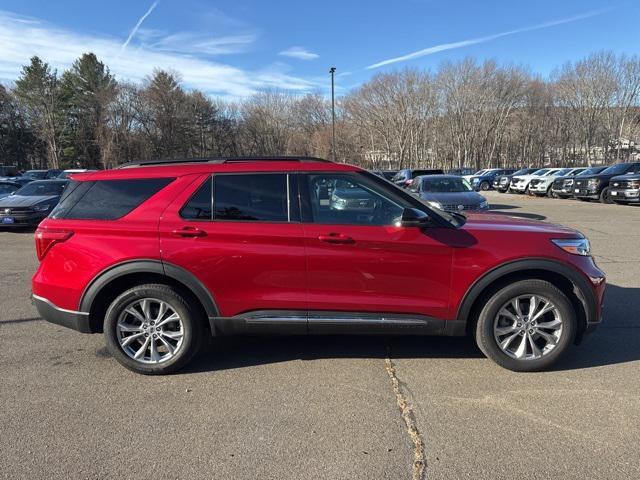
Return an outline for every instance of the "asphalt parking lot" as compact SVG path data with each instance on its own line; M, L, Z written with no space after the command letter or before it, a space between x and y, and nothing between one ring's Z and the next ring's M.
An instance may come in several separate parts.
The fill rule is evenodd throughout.
M552 373L514 374L486 360L468 338L313 337L233 338L202 355L183 373L164 377L142 377L124 369L106 354L102 335L87 336L43 322L29 302L30 277L37 265L31 233L0 232L0 384L0 478L89 478L360 479L410 479L417 447L424 446L425 478L583 478L640 479L640 208L490 193L486 195L496 211L570 225L589 236L597 263L609 275L604 324L579 347L574 347ZM410 435L406 422L417 429L418 437ZM405 399L414 412L398 408Z

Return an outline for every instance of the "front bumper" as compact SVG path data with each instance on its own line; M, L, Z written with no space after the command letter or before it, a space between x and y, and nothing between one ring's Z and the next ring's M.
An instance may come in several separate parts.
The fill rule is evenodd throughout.
M529 191L533 193L535 193L546 194L549 188L549 184L538 184L534 186L530 185L529 187Z
M612 199L617 202L640 202L640 189L610 189L610 195Z
M36 227L47 215L47 213L33 212L26 213L20 212L8 214L2 213L0 215L0 228L23 227ZM13 219L12 223L5 223L9 218Z
M89 313L69 310L58 307L46 298L32 294L32 301L41 317L51 323L66 327L82 333L92 333L89 321Z

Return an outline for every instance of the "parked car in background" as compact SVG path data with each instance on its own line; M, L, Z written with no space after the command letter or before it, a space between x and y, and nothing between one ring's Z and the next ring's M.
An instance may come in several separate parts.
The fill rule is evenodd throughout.
M371 172L387 180L391 181L393 178L398 172L397 170L374 170Z
M600 166L598 167L591 167L585 168L580 172L556 179L553 183L551 189L555 198L569 198L573 197L574 190L573 186L576 177L586 176L599 173L608 167L606 166Z
M471 177L470 182L474 189L483 191L490 190L496 177L500 175L504 175L514 173L517 169L485 169L480 175L476 174Z
M56 178L59 179L69 179L71 175L78 173L88 173L96 171L97 170L81 169L68 169L59 173Z
M447 171L446 170L446 174L452 175L463 176L473 175L476 169L464 167L462 168L451 169Z
M532 179L542 177L546 175L552 174L558 171L560 169L544 168L536 170L532 173L523 175L514 175L512 179L509 191L515 193L528 193L529 185Z
M609 186L611 178L621 175L629 174L640 173L640 162L632 163L621 163L610 166L597 174L576 178L574 184L574 197L582 201L598 200L602 203L612 203Z
M552 186L556 179L565 177L584 170L586 169L581 167L579 168L564 168L559 170L554 173L537 178L532 179L529 185L529 193L538 196L546 196L553 197Z
M17 183L8 181L4 181L0 180L0 199L10 195L20 188L21 188L21 185Z
M0 177L9 177L18 176L19 172L18 168L15 166L0 165Z
M22 177L30 178L34 180L38 180L53 179L57 177L63 170L57 169L50 169L48 170L29 170L23 173Z
M62 195L64 189L68 182L65 180L42 180L32 182L15 191L12 195L0 199L0 227L28 227L37 226L51 211L58 203Z
M20 176L19 176L17 177L10 177L0 178L0 180L15 183L21 185L19 186L23 186L34 181L36 181L32 178Z
M511 183L512 177L519 175L527 175L532 173L540 169L536 167L537 168L523 168L514 172L514 173L500 175L496 176L494 180L492 185L494 189L501 193L505 193L509 190Z
M473 189L467 180L459 176L449 175L433 175L431 176L421 176L414 179L409 187L409 191L436 208L447 211L454 212L487 210L489 208L487 200Z
M103 333L110 355L128 369L145 374L165 374L182 368L193 358L208 335L261 334L377 334L473 336L482 351L501 366L517 371L536 371L548 368L600 323L606 279L591 257L588 239L575 230L549 223L502 215L449 213L436 208L358 167L315 159L251 160L244 158L180 163L132 164L125 168L75 176L58 207L40 225L35 235L39 267L32 279L32 298L41 318L86 333ZM366 194L375 211L362 216L360 207L333 209L325 186L346 182ZM57 335L47 338L48 354L54 354Z
M439 174L444 174L444 171L441 169L402 169L397 172L394 176L391 181L397 185L404 188L408 187L411 183L414 178L418 176L426 175Z
M635 204L640 203L640 173L630 174L610 178L610 197L615 203L622 204Z

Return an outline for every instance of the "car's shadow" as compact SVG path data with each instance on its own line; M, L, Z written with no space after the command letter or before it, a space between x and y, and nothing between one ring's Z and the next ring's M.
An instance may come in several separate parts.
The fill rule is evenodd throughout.
M522 207L512 205L496 204L490 204L489 211L494 214L501 214L510 216L514 216L528 219L537 220L545 220L547 217L543 215L530 213L518 212L514 212L510 210L519 209Z
M475 359L484 358L471 337L460 337L348 336L339 336L222 337L216 340L210 350L198 356L182 373L191 373L249 367L257 365L297 360L310 360L332 358L384 358L389 354L394 358L418 359L459 358ZM627 288L609 285L606 298L607 307L603 324L592 334L586 337L582 345L570 348L565 357L557 363L553 370L569 370L591 368L640 360L640 329L636 319L640 317L640 288Z

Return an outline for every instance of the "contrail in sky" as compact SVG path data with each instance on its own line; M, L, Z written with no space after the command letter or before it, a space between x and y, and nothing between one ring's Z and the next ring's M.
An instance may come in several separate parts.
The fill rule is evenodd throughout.
M121 52L125 50L128 45L137 32L140 27L144 21L153 11L157 7L159 0L153 1L153 3L143 16L141 16L136 24L130 33L128 37L121 47Z

